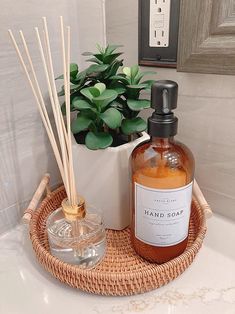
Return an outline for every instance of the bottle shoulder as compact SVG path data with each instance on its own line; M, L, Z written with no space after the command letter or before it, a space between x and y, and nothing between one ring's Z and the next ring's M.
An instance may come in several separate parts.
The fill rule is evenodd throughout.
M171 142L167 142L166 144L162 143L161 144L157 144L150 140L141 143L137 146L135 148L132 152L132 157L135 157L135 155L140 154L144 154L147 152L151 151L151 152L155 151L157 155L158 152L171 151L176 151L180 154L186 154L190 156L188 157L194 158L192 153L189 147L182 143L183 142L177 141L175 140Z
M194 158L192 153L190 149L184 144L178 141L170 141L158 143L154 142L150 140L147 142L143 143L135 148L132 153L131 158L132 164L134 169L139 169L151 165L157 165L160 163L170 168L190 168L193 173L194 171Z

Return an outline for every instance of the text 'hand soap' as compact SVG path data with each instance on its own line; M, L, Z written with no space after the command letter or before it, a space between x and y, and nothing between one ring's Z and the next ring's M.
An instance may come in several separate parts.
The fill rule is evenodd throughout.
M131 234L133 246L138 254L147 260L158 263L164 263L181 254L185 249L187 245L191 205L194 170L194 161L191 151L184 145L174 140L177 130L178 120L171 111L177 107L178 87L177 83L172 81L157 81L152 85L151 96L151 107L155 110L152 115L148 120L148 132L151 137L149 141L141 144L132 152L131 161L132 185L132 211Z

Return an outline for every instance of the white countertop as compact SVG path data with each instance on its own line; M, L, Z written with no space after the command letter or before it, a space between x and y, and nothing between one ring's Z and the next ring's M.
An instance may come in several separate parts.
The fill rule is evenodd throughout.
M176 314L235 314L235 222L226 219L216 215L208 221L208 232L202 248L198 254L194 262L188 270L173 282L157 290L145 294L129 297L105 297L88 294L71 288L59 282L46 272L36 261L25 226L19 226L6 235L0 237L0 314L54 314L66 313L87 314L107 314L111 313L120 314L145 313Z

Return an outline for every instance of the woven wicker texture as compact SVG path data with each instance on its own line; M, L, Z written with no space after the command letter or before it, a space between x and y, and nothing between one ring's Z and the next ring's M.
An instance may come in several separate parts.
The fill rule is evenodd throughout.
M33 214L30 224L30 235L33 247L38 260L45 269L62 282L79 289L96 294L109 295L117 295L121 296L142 293L161 287L179 276L193 261L202 244L206 232L205 215L196 201L193 201L190 225L188 246L183 254L167 263L160 265L147 262L136 254L131 245L130 240L129 229L119 231L107 230L106 234L107 238L107 249L106 254L102 262L97 266L90 270L84 270L74 266L65 263L54 257L50 254L46 231L46 219L51 212L60 206L61 202L66 195L63 187L60 187L43 200L41 205Z

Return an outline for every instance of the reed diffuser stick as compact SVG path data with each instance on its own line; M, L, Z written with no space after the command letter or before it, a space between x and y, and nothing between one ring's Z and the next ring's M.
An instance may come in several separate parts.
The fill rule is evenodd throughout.
M65 46L64 29L63 20L61 16L60 18L61 40L62 51L63 71L64 82L65 98L66 117L67 121L67 137L69 136L69 132L68 131L70 124L70 104L68 99L70 99L70 93L68 93L68 89L70 80L70 76L68 80L68 78L66 64L66 57ZM72 188L71 181L71 170L70 172L71 167L69 167L68 172L68 181L69 179L70 188ZM67 149L69 163L70 165L70 159L69 140ZM74 200L72 196L73 194L74 193L70 191L71 195L71 201L73 205L74 201ZM69 110L68 108L69 105Z
M54 74L53 71L51 73L50 59L52 64L52 58L48 57L51 56L50 49L50 44L48 47L48 43L49 37L48 29L46 33L47 25L47 21L45 17L43 17L44 29L43 32L43 40L45 49L45 53L43 49L43 51L45 55L45 62L47 65L48 72L50 73L49 78L50 83L51 85L55 84ZM56 93L55 103L56 101L57 103L57 107L55 108L58 108L57 115L55 116L59 115L59 119L61 120L62 127L66 143L67 147L68 145L68 140L66 134L66 130L62 114L60 109L59 102L57 95Z
M55 139L54 136L53 130L50 123L46 108L45 103L43 98L42 93L40 89L39 83L37 79L34 67L32 61L27 44L24 36L22 31L20 29L19 33L21 37L26 55L31 69L33 78L36 86L36 90L37 90L41 105L44 115L51 133L53 137L53 141Z
M35 28L35 30L39 47L39 50L41 55L41 59L43 64L44 70L46 76L49 94L49 95L54 116L56 122L56 126L62 155L63 166L65 175L65 180L64 184L69 198L71 198L70 196L70 192L68 178L67 168L68 158L66 157L65 142L62 131L61 123L60 122L60 118L58 114L58 110L57 110L51 85L51 80L47 64L46 65L46 60L45 55L42 44L38 28Z
M35 88L32 80L31 79L25 63L19 49L13 34L11 30L8 30L9 34L13 44L18 56L20 62L26 75L28 81L37 104L42 121L48 135L49 140L51 144L59 169L63 182L64 180L64 174L63 165L61 160L59 151L50 129L51 129L48 124L48 120L50 125L49 117L47 120L46 118L43 111L42 106L43 106L40 101L37 94L36 88ZM40 91L40 86L39 89Z
M72 146L71 131L70 111L70 86L68 83L68 93L67 91L68 97L68 107L67 105L68 110L66 113L66 114L68 117L67 125L68 127L68 137L69 147L70 165L71 181L72 190L74 191L73 195L75 196L74 203L76 204L78 203L76 190L74 173L73 162ZM67 28L67 39L68 37L67 44L67 74L68 76L67 81L70 82L70 64L71 36L71 30L69 26Z
M32 60L23 32L20 30L20 35L28 62L30 71L29 71L11 30L9 30L9 34L27 78L38 106L42 121L48 135L61 175L66 191L68 199L68 203L71 205L76 205L78 204L73 167L71 136L70 105L70 27L67 27L66 40L65 39L63 19L64 18L60 17L61 31L62 54L63 60L65 97L66 109L66 115L67 127L66 129L55 85L54 73L50 43L49 35L46 18L43 18L44 46L42 43L40 34L37 26L35 29L37 41L46 78L51 105L55 121L55 124L59 140L57 144L55 136L43 97ZM67 52L65 46L65 41L67 44Z
M71 129L70 124L71 126L70 115L70 27L67 27L67 55L66 53L65 42L64 27L63 18L64 17L60 16L60 26L61 34L62 54L64 83L65 89L65 94L66 112L67 126L68 146L69 170L69 176L70 184L72 192L71 195L73 196L71 200L73 205L77 204L77 200L74 180L73 171L72 145L71 144Z
M44 115L47 122L47 124L50 130L53 142L54 142L55 148L56 149L58 150L54 134L49 118L44 100L40 88L39 83L37 79L35 71L31 57L29 51L25 38L22 31L19 32L19 33L21 37L26 55L29 63L32 74L36 87L40 101L42 110ZM53 101L52 95L49 89L50 99L52 103ZM58 151L57 153L59 153Z
M47 87L52 90L53 98L54 98L54 102L52 102L52 106L54 106L57 117L58 125L59 140L61 149L63 164L64 166L65 178L67 189L69 202L71 203L71 194L69 182L68 169L68 156L66 150L67 149L66 144L66 135L62 132L64 132L62 124L64 123L64 122L61 111L57 93L54 76L54 72L52 58L48 29L47 25L47 21L45 17L43 17L43 28L45 33L46 43L46 47L48 55L48 66L50 77L50 82L51 84ZM45 55L41 45L40 47L42 54L40 54L45 56ZM39 36L36 38L40 39L40 37L39 32L37 32ZM40 42L41 43L41 39Z

